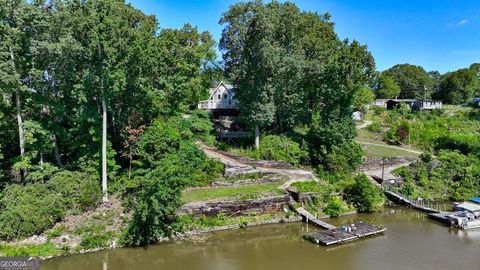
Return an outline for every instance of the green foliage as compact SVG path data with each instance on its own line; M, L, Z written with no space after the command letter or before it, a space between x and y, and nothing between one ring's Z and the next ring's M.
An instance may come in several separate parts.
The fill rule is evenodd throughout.
M260 150L259 148L260 159L268 160L272 160L285 161L295 165L300 163L307 158L307 154L304 150L300 148L300 145L289 138L285 136L269 135L261 137Z
M40 256L40 257L57 256L62 255L66 253L65 251L56 247L53 243L47 242L48 243L37 245L10 245L0 244L0 256L15 257L21 257Z
M322 186L316 181L303 181L299 182L295 182L290 185L290 187L294 187L299 193L312 192L322 192Z
M64 216L67 209L64 200L61 195L54 192L47 185L41 184L31 184L26 186L16 185L10 185L4 190L0 200L0 204L2 211L0 214L0 239L7 240L12 240L40 233L44 230L54 225L58 220Z
M408 142L410 137L410 128L411 130L410 123L407 121L400 121L394 124L387 132L386 132L384 136L387 141L391 143L398 144Z
M62 197L67 199L65 202L68 209L73 212L79 213L94 208L99 204L101 196L100 186L96 177L83 173L75 172L61 171L53 176L47 185L51 186L52 190L62 195Z
M325 208L324 208L323 212L332 217L337 217L344 213L348 211L348 207L344 201L340 198L336 196L333 196L328 202Z
M334 150L334 146L346 144L348 139L353 139L356 133L355 126L351 116L334 121L336 119L320 120L320 117L314 117L315 120L307 135L307 140L309 144L310 159L313 164L320 164L326 160L326 156Z
M91 232L83 236L78 248L85 249L89 249L104 248L109 247L114 237L114 233L112 232L96 231L98 232Z
M374 101L375 97L375 93L370 89L366 87L360 87L356 92L354 100L354 105L355 109L364 112L366 111L366 107Z
M299 125L309 125L313 122L319 121L313 125L323 130L314 133L322 133L331 128L331 122L341 122L345 119L351 120L353 103L357 92L371 81L374 71L374 61L366 47L355 41L340 41L335 33L329 14L321 14L301 11L295 4L288 2L284 3L276 2L267 3L255 2L233 4L220 20L224 28L220 42L220 48L223 54L227 75L238 89L236 95L239 101L240 116L248 126L258 126L281 132L288 131ZM344 128L354 129L354 125L348 125ZM328 141L316 140L328 145ZM317 119L312 119L318 115Z
M480 80L477 68L465 68L459 70L447 73L441 76L439 86L439 90L435 94L435 98L440 99L449 104L461 104L469 102L473 98L480 94Z
M194 157L200 156L204 159L204 156L197 147L191 145L197 137L199 139L204 139L211 142L214 140L210 133L212 129L212 123L206 114L196 112L188 117L173 117L166 119L158 119L154 121L152 125L147 128L138 142L139 150L138 154L143 165L147 168L154 168L162 158L169 154L174 153L180 149L183 144L183 151L193 151ZM186 144L190 144L187 148ZM193 150L195 147L197 150Z
M360 212L373 212L378 210L384 205L385 199L382 191L375 186L368 180L366 175L360 174L354 177L354 183L346 188L344 196L347 201L355 206L356 209Z
M326 154L324 159L323 164L326 168L332 172L343 173L354 172L363 162L362 158L364 154L362 147L356 142L350 141L337 146L337 145L333 146L332 151Z
M186 203L197 201L206 201L216 199L234 200L237 199L243 200L259 198L258 197L263 194L278 194L279 190L278 189L279 183L268 183L266 184L257 184L227 187L208 188L202 189L194 189L188 190L183 193L183 201Z
M458 201L467 199L469 197L480 195L480 165L479 157L474 154L465 155L457 151L445 150L440 150L436 158L425 156L411 168L404 168L397 171L398 174L406 179L406 184L402 188L401 192L414 198L419 197L436 200L445 200L449 199Z
M401 90L397 83L396 82L391 76L384 74L382 74L379 79L378 81L378 85L376 91L376 97L381 99L394 98L400 95Z
M382 130L381 124L378 122L372 122L371 124L366 127L366 129L372 132L381 132Z
M434 87L434 79L429 76L429 75L422 67L408 64L398 64L386 70L382 73L382 76L389 76L394 79L397 84L400 88L399 98L409 98L424 99L426 93L426 98L430 98L430 96ZM387 95L389 98L393 97Z
M24 186L20 185L10 185L2 192L0 200L0 208L4 210L0 214L0 239L11 240L38 234L51 227L59 220L69 213L73 213L93 207L99 203L100 195L99 186L96 180L92 177L85 174L68 172L61 172L54 175L52 179L45 184L28 184Z
M177 222L176 210L182 204L181 199L181 191L188 184L191 172L188 169L181 166L181 160L175 155L169 155L162 159L158 167L146 175L143 181L143 186L138 195L136 208L123 240L128 245L145 245L151 243L157 242L160 237L171 236L174 232L173 224Z

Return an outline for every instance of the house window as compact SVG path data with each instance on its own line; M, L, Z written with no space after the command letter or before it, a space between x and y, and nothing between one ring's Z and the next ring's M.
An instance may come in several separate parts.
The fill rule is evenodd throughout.
M227 94L224 94L223 98L224 97L225 100L227 98Z
M218 95L218 100L222 99L221 98L221 95L219 93Z

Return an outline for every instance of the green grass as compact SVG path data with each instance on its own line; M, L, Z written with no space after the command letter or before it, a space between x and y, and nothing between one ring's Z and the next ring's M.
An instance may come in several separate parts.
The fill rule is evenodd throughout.
M269 183L267 184L249 185L230 187L206 188L192 189L184 191L182 199L186 203L197 201L204 201L223 198L228 199L252 199L257 197L265 193L276 192L280 192L278 189L279 183Z
M315 181L304 181L302 182L295 182L291 184L291 187L295 187L299 193L312 192L319 192L323 191L322 187L320 186L319 182Z
M184 215L179 217L181 224L183 224L185 229L188 230L201 229L212 228L222 226L226 226L237 225L241 228L245 227L249 224L258 222L271 220L277 218L281 218L286 219L290 217L293 213L289 211L286 213L279 213L257 214L253 214L245 216L227 216L222 213L217 215L218 216L210 217L203 216L199 218L193 217L194 216Z
M357 130L357 135L356 140L359 141L386 145L386 144L383 140L383 134L381 133L372 132L362 129L361 130Z
M392 148L380 146L372 145L362 145L367 157L395 157L399 156L406 157L414 157L418 156L418 154L404 150L397 148Z
M69 252L55 247L52 243L48 242L49 243L38 245L10 245L0 244L0 256L39 256L43 257L50 256L55 256L65 254Z
M355 139L356 141L363 142L379 144L380 145L369 145L361 144L365 152L367 157L385 157L406 156L418 156L418 154L405 150L401 149L400 147L396 148L388 147L389 145L383 141L383 133L372 132L363 129L357 131L357 136ZM414 147L411 147L412 150L418 150Z

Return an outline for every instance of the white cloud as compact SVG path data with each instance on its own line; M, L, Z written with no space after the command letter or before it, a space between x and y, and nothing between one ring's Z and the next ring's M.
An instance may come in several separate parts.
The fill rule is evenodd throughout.
M462 20L461 20L456 23L454 23L447 25L448 28L459 27L469 22L469 19L464 19Z

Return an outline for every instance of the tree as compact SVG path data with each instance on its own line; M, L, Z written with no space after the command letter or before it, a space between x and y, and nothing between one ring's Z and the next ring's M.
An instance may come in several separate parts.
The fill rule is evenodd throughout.
M366 106L367 106L373 102L375 98L375 94L372 90L367 87L360 87L356 92L354 101L354 105L355 109L360 111L365 112Z
M348 202L353 204L359 212L372 212L378 210L384 204L385 200L382 191L372 184L367 178L366 174L358 174L354 179L354 183L346 188L344 197Z
M356 91L369 83L373 76L374 65L373 58L364 47L355 41L340 41L335 33L329 14L320 15L312 12L303 12L292 3L282 3L274 2L266 4L259 2L248 2L233 5L223 16L220 21L224 28L220 42L220 48L223 54L227 76L236 86L241 118L245 124L255 129L255 138L258 143L259 129L280 132L288 131L299 125L311 125L314 115L321 115L320 119L326 124L328 118L340 118L351 119L353 99Z
M145 47L149 45L152 39L156 24L152 17L146 16L139 11L123 3L123 1L100 0L98 1L72 2L67 5L70 19L72 34L81 46L82 54L78 56L82 61L75 66L83 74L77 87L77 91L81 91L83 95L82 105L88 108L84 111L92 116L95 121L101 120L101 132L94 131L93 135L101 138L101 168L103 200L108 202L107 187L107 158L108 124L109 120L108 111L110 111L112 121L110 125L113 131L119 129L117 121L128 118L129 105L138 100L137 93L141 91L143 86L139 84L140 74L143 67L140 57L145 57ZM114 121L118 109L124 112L123 118ZM100 112L95 117L95 111Z
M395 81L391 76L384 74L382 74L379 78L377 87L376 92L377 99L378 98L384 98L382 99L390 98L394 98L400 95L401 90L397 83Z
M473 65L473 68L468 68L460 69L456 71L447 73L441 77L439 85L439 89L437 93L435 93L435 98L442 99L445 103L452 104L458 104L467 103L471 99L480 93L480 80L478 75L478 71Z
M388 75L392 77L396 82L400 88L399 98L406 98L427 99L431 96L433 88L433 82L429 75L421 66L417 66L408 64L398 64L384 71L382 74Z
M34 68L34 63L33 52L38 44L38 36L40 32L40 26L42 22L37 9L33 6L22 0L1 0L0 5L0 87L4 92L2 95L8 97L13 97L15 108L15 116L17 120L18 132L18 142L20 155L23 159L25 155L24 121L22 109L22 103L23 97L29 94L28 88L32 78L31 74Z

